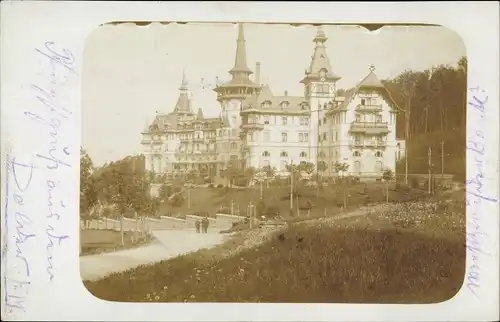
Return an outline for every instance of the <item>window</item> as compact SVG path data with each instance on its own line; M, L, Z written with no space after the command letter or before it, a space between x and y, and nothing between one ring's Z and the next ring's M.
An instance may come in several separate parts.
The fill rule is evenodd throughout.
M299 142L304 142L304 137L303 133L299 133Z
M282 157L288 157L288 153L286 151L282 151L280 155Z
M383 168L382 162L378 161L376 163L376 169L375 167L376 172L382 172Z
M323 119L323 124L327 125L325 124L327 124L327 119L325 116Z
M233 142L231 144L231 148L232 150L236 150L237 148L237 143Z
M323 140L327 140L327 134L325 131L323 134Z
M307 142L309 141L309 134L308 133L304 133L304 141Z
M287 133L286 132L282 132L281 137L282 135L282 142L287 142Z
M321 93L326 94L324 93L329 93L329 85L327 84L317 84L316 87L316 91L317 93Z
M382 122L382 116L381 115L377 115L376 118L376 122L380 122L378 123Z
M361 115L360 114L356 114L355 117L356 122L361 122Z
M199 148L199 144L196 144L196 149L198 152Z
M354 151L353 154L353 156L358 157L362 156L360 155L362 154L358 151Z
M238 159L239 158L235 155L231 155L230 157L230 161L231 159L233 161Z
M365 103L365 99L361 99L361 105L363 105L364 107Z
M283 117L282 118L282 125L287 125L287 117L285 116Z
M264 132L264 137L263 141L268 142L270 141L270 132Z
M265 116L264 117L264 124L270 124L269 121L270 121L270 117L267 115Z
M264 151L262 154L262 156L267 157L271 156L269 155L271 154L267 151Z
M324 158L325 157L325 153L322 151L319 152L319 157L322 158Z
M265 101L262 103L262 107L266 109L267 109L271 107L271 102L269 101Z
M289 103L285 101L281 103L281 108L284 109L288 108Z
M322 122L320 118L318 121L318 125L321 126L322 124Z
M301 158L306 158L307 156L306 152L301 152L300 155Z
M382 157L383 155L383 153L379 151L378 150L375 154L376 157Z

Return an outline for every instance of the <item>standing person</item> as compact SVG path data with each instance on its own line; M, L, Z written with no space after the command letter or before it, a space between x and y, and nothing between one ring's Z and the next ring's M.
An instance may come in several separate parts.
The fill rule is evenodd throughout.
M203 233L207 233L209 224L209 221L207 217L205 216L202 221L203 231Z
M198 218L195 222L196 232L199 233L200 233L200 221Z

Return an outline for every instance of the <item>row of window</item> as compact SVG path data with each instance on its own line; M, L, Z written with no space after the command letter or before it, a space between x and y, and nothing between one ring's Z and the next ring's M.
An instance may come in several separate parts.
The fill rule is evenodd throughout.
M376 151L374 155L376 156L374 157L383 157L383 152L379 151ZM359 151L354 151L352 156L359 157L363 154Z
M264 151L262 154L263 157L270 157L271 155L269 151ZM282 151L280 154L280 157L288 157L288 153L286 151ZM301 158L305 158L307 157L307 153L305 152L301 152L300 155Z
M266 125L272 124L275 125L297 125L295 121L296 117L298 116L277 116L263 115L261 118L254 116L249 117L249 123L260 123ZM297 118L299 119L299 124L300 125L304 126L309 125L309 117L307 116L301 116ZM278 124L278 119L280 119L280 121Z

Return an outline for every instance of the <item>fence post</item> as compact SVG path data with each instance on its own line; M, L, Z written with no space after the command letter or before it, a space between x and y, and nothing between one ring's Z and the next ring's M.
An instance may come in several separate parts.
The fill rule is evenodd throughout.
M120 224L121 240L121 245L124 246L124 237L123 222L123 215L121 215L120 220Z

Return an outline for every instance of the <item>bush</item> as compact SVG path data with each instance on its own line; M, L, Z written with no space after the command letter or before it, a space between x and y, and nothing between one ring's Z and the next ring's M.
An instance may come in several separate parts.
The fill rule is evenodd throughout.
M221 189L219 188L224 188L224 185L223 184L219 184L218 183L217 188Z
M272 218L276 217L280 215L280 207L275 205L271 205L266 208L265 215L266 217L270 217Z
M208 187L210 188L214 188L214 184L213 183L209 183Z

